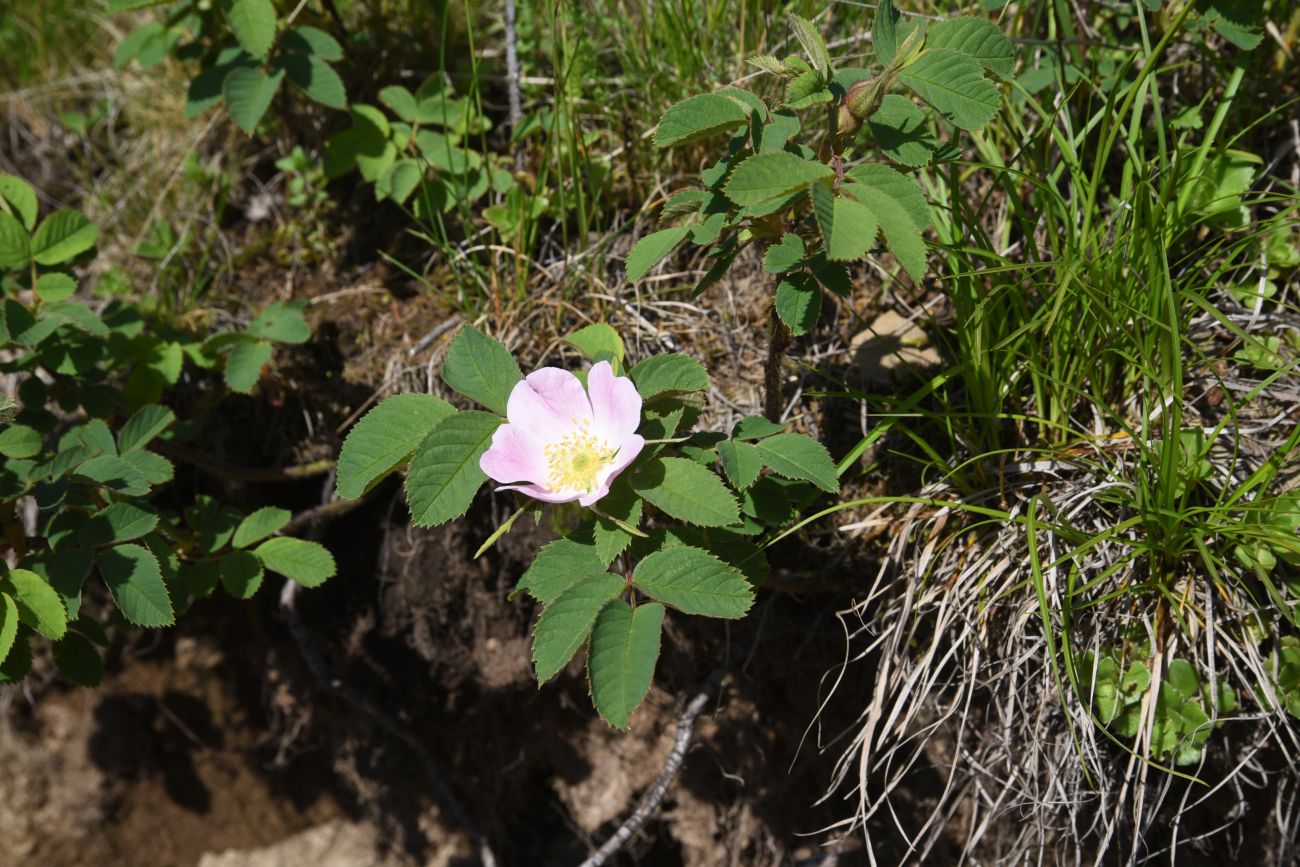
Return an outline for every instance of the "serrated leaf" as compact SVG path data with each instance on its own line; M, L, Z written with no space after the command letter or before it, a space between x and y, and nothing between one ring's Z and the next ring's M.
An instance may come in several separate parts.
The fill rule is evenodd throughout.
M671 517L701 526L722 526L733 525L739 522L738 504L717 475L701 465L688 459L665 457L649 461L630 481L632 488L646 500Z
M940 147L940 143L931 131L925 114L910 100L898 94L887 94L883 99L879 108L867 121L878 146L889 157L899 163L909 166L919 166L927 164L933 160Z
M34 287L38 296L45 302L56 302L66 299L75 293L77 284L71 275L59 272L52 272L40 275Z
M627 278L631 281L637 281L643 278L650 269L669 254L692 230L692 226L684 225L660 230L645 236L638 240L628 254L626 261Z
M970 130L985 126L996 115L999 105L998 89L985 77L979 65L964 55L945 49L928 49L900 73L900 80L957 127Z
M159 515L151 509L129 502L114 503L87 519L75 536L76 545L88 547L116 544L139 538L149 533L158 525Z
M379 101L389 108L403 121L414 124L421 121L419 104L414 95L405 87L398 85L390 85L380 90L378 94Z
M659 653L661 631L665 610L662 605L651 603L639 604L635 609L619 598L606 604L599 614L591 631L588 653L588 677L593 703L601 717L614 727L625 731L628 727L631 713L642 702L650 687Z
M117 437L119 453L124 455L128 452L143 448L170 426L175 419L174 412L169 408L157 405L146 405L137 410L123 426Z
M221 7L232 32L242 48L250 54L260 59L266 58L275 39L276 27L276 13L272 0L221 0Z
M20 620L16 602L6 593L0 591L0 663L4 663L14 645L18 631L18 627Z
M889 65L896 55L900 39L899 24L900 14L891 0L879 0L872 29L872 45L877 58L882 65Z
M31 240L31 258L41 265L55 265L67 262L93 247L98 237L99 229L78 211L62 210L49 215L37 228Z
M732 432L732 437L737 440L754 440L774 435L783 431L784 427L761 416L746 416L735 425Z
M224 374L227 385L232 391L247 394L251 394L259 379L263 368L271 359L273 352L273 346L266 341L254 340L237 342L226 356Z
M777 474L787 478L809 482L830 493L838 493L839 487L835 464L826 448L811 438L800 434L784 433L758 441L756 445L764 464Z
M879 222L890 250L913 278L918 281L924 277L926 252L921 232L930 222L930 211L924 195L912 180L887 166L879 164L863 164L849 171L849 176L854 182L843 186L843 190L871 210Z
M134 450L120 457L139 473L149 485L159 485L170 481L174 475L174 468L170 461L158 454L145 450Z
M805 159L795 154L783 151L771 153L755 154L742 161L732 172L725 186L725 194L739 206L756 206L776 200L809 186L816 181L834 177L833 169L819 162Z
M231 541L232 546L236 548L245 548L283 529L292 518L292 513L288 510L276 507L261 507L243 519L235 531Z
M820 315L822 298L819 284L806 273L789 275L778 283L775 295L775 309L778 316L794 336L802 335L815 327Z
M949 49L969 57L1003 79L1010 79L1014 72L1014 55L1012 43L992 22L985 18L963 16L951 18L934 23L928 28L925 45L927 49Z
M821 75L825 79L830 77L831 59L825 42L818 30L810 21L792 12L789 16L789 22L792 30L806 53L811 64Z
M218 562L218 573L220 582L227 593L237 599L251 599L263 583L264 575L263 562L251 552L240 550L224 554Z
M252 551L267 569L287 577L307 588L317 587L336 574L337 568L332 554L323 546L317 543L291 537L280 536L266 540Z
M123 459L114 455L100 455L79 465L76 470L76 475L93 481L98 484L129 496L143 496L149 492L149 483L140 471Z
M96 564L123 616L134 625L153 627L171 626L174 622L174 615L170 599L157 561L153 554L141 546L127 544L99 551L96 556Z
M398 204L403 204L417 189L424 177L424 170L415 159L400 159L384 172L375 185L376 199L389 198Z
M660 119L655 136L655 144L660 148L685 144L727 132L743 125L748 121L749 113L736 101L719 94L699 94L671 106Z
M0 269L17 270L27 266L31 258L30 243L28 233L16 217L4 211L0 211Z
M474 495L487 477L479 465L480 458L490 446L493 434L503 421L497 417L480 411L464 411L441 419L419 446L410 462L405 487L413 521L418 526L430 526L444 523L465 514Z
M598 513L593 530L593 538L598 555L602 563L610 563L627 548L634 536L627 528L637 528L641 522L643 511L643 502L631 489L627 476L620 476L611 486L610 494L600 500Z
M840 197L833 200L833 218L829 233L824 235L827 259L831 261L850 261L861 257L874 245L878 227L875 211L856 200Z
M335 62L342 60L344 56L343 48L337 40L327 32L311 26L299 26L286 32L281 36L280 45L285 50L314 55L324 61Z
M724 473L737 490L745 490L757 480L763 465L762 460L755 446L749 443L732 440L722 440L716 447L719 461Z
M442 373L444 381L462 395L476 401L499 415L505 415L510 394L523 375L514 359L503 345L472 326L465 326L453 341L448 351Z
M578 542L571 539L560 539L543 547L518 583L514 592L526 592L540 602L547 604L557 598L572 586L584 578L606 572L606 563L601 559L595 546Z
M59 670L71 681L87 688L95 688L101 685L103 677L103 663L99 653L91 643L76 633L67 635L53 646L53 659Z
M689 392L706 391L709 386L707 371L698 360L680 353L669 353L650 357L640 362L629 371L629 375L643 399L649 399L657 395L672 392Z
M337 488L340 498L354 499L362 495L409 458L438 422L455 413L455 407L443 400L428 394L410 393L391 396L369 411L350 431L339 454L337 469Z
M21 459L30 458L40 453L42 446L42 439L40 433L29 426L17 424L11 424L0 432L0 455L10 458Z
M0 199L7 203L24 228L29 231L34 227L38 212L38 202L33 188L24 180L14 175L0 173ZM5 209L0 206L0 212Z
M246 134L253 135L261 119L269 107L285 76L284 70L278 70L272 75L267 75L257 68L240 66L231 70L224 80L222 90L230 117Z
M617 331L606 323L594 323L577 330L566 337L565 341L571 344L589 359L596 360L603 355L614 358L621 364L625 353L623 341Z
M39 575L26 569L12 569L0 581L12 595L19 619L29 627L47 638L57 641L66 633L68 616L60 597L47 581Z
M608 602L624 591L627 585L624 578L607 573L588 576L567 589L544 608L533 634L532 656L539 685L544 683L565 667L586 640L600 612Z
M311 330L300 308L296 306L277 301L266 306L249 324L244 333L252 337L278 343L293 344L301 344L310 339Z
M653 599L689 614L734 619L744 616L754 601L753 590L743 574L705 551L691 547L675 547L656 552L643 559L637 566L632 577L633 585Z
M285 73L289 80L315 102L334 109L345 110L348 106L345 84L338 73L322 58L314 54L306 54L295 52L283 52L276 58L275 65Z
M770 122L757 127L755 134L754 148L756 153L768 153L781 151L794 135L800 131L801 125L798 115L794 111L787 109L781 109L772 113Z
M787 272L801 265L804 260L806 249L803 239L797 233L789 232L782 235L779 242L768 247L763 257L763 268L772 273L778 274Z

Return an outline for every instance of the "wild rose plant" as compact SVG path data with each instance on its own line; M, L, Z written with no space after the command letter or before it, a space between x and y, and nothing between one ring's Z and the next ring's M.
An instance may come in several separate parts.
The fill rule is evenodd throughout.
M471 326L463 329L449 347L442 378L455 391L485 409L460 409L431 394L398 394L383 401L358 422L345 441L338 463L338 491L345 498L359 497L391 473L405 467L405 492L415 524L433 526L464 516L484 482L518 501L517 511L486 540L484 551L524 513L550 508L569 533L542 548L516 587L542 606L533 636L533 659L539 684L555 676L586 646L590 693L598 713L612 725L623 729L650 687L666 612L732 619L744 616L770 572L763 548L821 492L838 492L837 470L827 451L815 441L756 416L741 419L728 434L694 431L709 388L708 374L696 359L675 353L651 356L626 369L622 339L610 326L598 323L571 334L568 341L592 364L586 370L544 366L525 376L504 346Z

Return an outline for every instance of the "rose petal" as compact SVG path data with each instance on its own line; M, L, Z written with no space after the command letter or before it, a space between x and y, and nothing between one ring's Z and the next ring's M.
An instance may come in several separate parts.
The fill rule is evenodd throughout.
M639 435L633 434L624 439L622 446L612 461L597 473L595 490L577 497L581 506L590 506L608 494L612 480L638 456L645 444L644 438Z
M573 431L577 423L592 422L591 404L579 380L571 372L557 368L542 368L530 374L515 386L508 400L507 417L510 424L519 426L522 434L541 445L559 441Z
M603 360L592 367L588 375L588 391L594 418L592 430L596 437L603 440L611 447L621 446L640 426L643 401L630 378L614 376L609 362Z
M528 485L507 485L496 488L497 491L511 490L520 492L535 499L553 503L561 503L570 502L579 498L579 492L555 492L535 484Z
M539 446L516 425L507 423L494 432L491 445L480 459L480 468L493 480L503 483L529 482L541 485L545 483L547 475L547 465Z

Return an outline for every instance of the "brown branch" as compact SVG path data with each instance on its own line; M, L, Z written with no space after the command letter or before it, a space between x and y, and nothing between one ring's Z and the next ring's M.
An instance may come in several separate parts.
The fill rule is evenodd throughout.
M765 416L774 423L779 423L784 409L784 394L781 368L785 353L790 341L789 331L781 321L773 304L770 315L769 346L764 368Z
M635 810L600 848L582 863L581 867L602 867L608 859L621 849L659 807L679 772L691 743L696 721L704 709L710 697L720 684L727 670L727 661L718 664L686 706L679 717L673 747L659 775L642 797Z
M244 482L289 482L326 474L335 468L335 460L323 459L300 465L282 468L263 468L239 466L205 454L198 450L177 443L157 442L154 447L166 455L194 466L212 475L229 481Z

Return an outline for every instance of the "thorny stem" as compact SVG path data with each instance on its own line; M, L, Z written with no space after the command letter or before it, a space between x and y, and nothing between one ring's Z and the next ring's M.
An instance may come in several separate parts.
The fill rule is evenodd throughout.
M788 330L780 319L773 304L770 315L769 346L764 368L765 414L768 420L779 424L784 407L781 366L785 351L791 342Z

